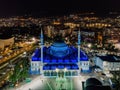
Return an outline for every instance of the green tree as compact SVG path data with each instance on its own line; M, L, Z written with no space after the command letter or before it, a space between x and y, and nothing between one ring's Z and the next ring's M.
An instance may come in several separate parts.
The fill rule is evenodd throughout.
M115 90L120 90L120 71L118 72L112 72L113 76L114 77L110 79L114 82L112 83L115 83L116 87L115 86Z
M18 81L22 81L21 80L23 81L27 76L28 78L29 72L28 74L29 67L29 63L28 65L29 61L27 57L24 57L26 58L22 58L24 59L22 60L17 64L16 65L14 68L13 74L10 76L9 80L10 80L12 84L14 84Z

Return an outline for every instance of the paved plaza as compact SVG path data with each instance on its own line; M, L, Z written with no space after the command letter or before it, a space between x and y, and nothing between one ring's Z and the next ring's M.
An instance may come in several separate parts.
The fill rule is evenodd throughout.
M14 88L10 88L8 89L7 87L7 90L82 90L82 81L85 81L87 78L87 76L83 76L69 77L64 78L60 77L56 78L54 77L50 78L42 76L37 76L33 78L32 77L32 81L28 83L19 84L19 86ZM6 90L5 88L4 90Z

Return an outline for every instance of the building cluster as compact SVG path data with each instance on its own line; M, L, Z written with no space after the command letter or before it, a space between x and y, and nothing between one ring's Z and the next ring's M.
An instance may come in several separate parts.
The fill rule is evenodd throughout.
M58 25L62 23L62 24L67 23L64 25L70 25L68 26L73 27L80 26L86 28L101 28L112 27L110 26L115 27L119 27L119 24L120 20L119 16L117 16L113 18L114 17L109 17L105 18L97 17L93 14L91 15L92 14L85 16L87 15L82 14L84 15L78 14L73 14L71 15L61 16L47 17L41 18L25 17L20 16L7 18L0 18L0 27L10 27L19 26L26 27L33 24L38 25L41 23L48 24L54 24Z
M47 20L48 19L40 18L35 18L29 17L27 18L23 17L19 17L18 15L18 17L4 18L0 18L0 27L29 27L33 25L38 25L42 22L41 21Z
M10 30L13 32L19 32L23 29L18 27L26 27L28 28L24 28L23 33L25 31L29 33L32 32L32 33L34 32L39 33L37 29L36 29L33 31L32 28L38 26L39 28L41 24L43 25L45 34L49 37L53 37L52 38L58 34L58 32L62 34L63 37L67 37L68 36L73 35L73 36L77 34L76 31L79 27L80 28L82 37L83 37L82 40L86 42L92 41L92 43L96 43L100 46L104 46L103 44L113 43L116 47L117 46L116 44L120 41L119 37L120 35L119 30L120 24L119 26L120 19L118 15L117 15L114 17L108 17L104 18L95 16L94 13L87 13L82 14L73 14L64 16L48 17L41 18L23 17L19 17L5 18L1 18L0 21L0 27L17 27L17 29ZM0 29L1 31L5 31L2 29ZM29 31L25 30L28 29L29 29ZM31 27L32 29L30 29Z
M62 17L60 16L52 17L40 18L24 17L20 17L2 18L0 20L0 27L28 27L30 28L30 26L40 26L42 23L44 30L44 34L49 37L52 38L54 38L58 33L62 35L66 41L67 43L71 43L73 41L77 40L77 32L80 28L82 38L82 42L91 42L91 44L93 43L92 47L93 46L97 44L97 45L103 47L101 46L108 47L109 42L110 43L113 43L113 45L119 48L118 42L120 41L120 37L119 28L120 17L119 16L102 18L100 17L95 16L94 13L87 13L83 14L75 14L67 15ZM18 32L20 32L20 29L18 28ZM3 43L2 46L3 48ZM40 29L39 27L38 29ZM35 33L35 30L34 31ZM15 38L16 40L16 37Z
M111 71L120 71L120 56L113 55L109 55L105 54L107 55L96 55L93 60L94 60L94 61L96 65L97 66L102 70L103 70L104 73L109 74L110 74Z

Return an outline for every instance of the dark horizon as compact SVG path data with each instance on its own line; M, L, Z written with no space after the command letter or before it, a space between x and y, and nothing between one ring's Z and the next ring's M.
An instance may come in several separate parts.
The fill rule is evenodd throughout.
M0 17L9 16L13 16L26 15L24 14L31 15L44 15L42 16L47 15L54 15L67 14L77 12L96 12L100 14L104 14L109 12L112 11L118 11L119 13L120 9L120 4L119 6L120 1L118 0L91 0L93 1L89 0L68 0L70 1L66 0L33 0L35 1L29 0L3 0L1 1L0 2Z

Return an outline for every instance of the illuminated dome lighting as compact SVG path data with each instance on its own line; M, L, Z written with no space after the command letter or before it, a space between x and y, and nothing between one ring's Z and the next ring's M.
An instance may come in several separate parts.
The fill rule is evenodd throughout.
M63 66L68 68L69 69L78 69L78 68L76 65L75 67L71 65L68 64L72 63L70 64L75 64L75 66L78 61L78 49L73 46L69 46L65 43L62 41L57 42L59 41L55 42L49 47L48 48L46 47L43 48L43 54L44 52L43 57L43 61L44 63L48 63L47 66L44 66L45 69L56 69L54 67L55 67L59 68L62 66L63 67ZM41 61L41 51L40 49L36 49L32 57L32 61ZM86 54L81 50L80 53L80 61L88 61L88 58ZM56 65L53 67L52 65L51 67L51 64L55 64ZM61 65L61 66L58 66L58 64Z
M67 45L68 44L66 44L62 41L58 42L53 43L49 48L48 47L47 53L54 56L59 57L63 57L69 54L71 50Z

